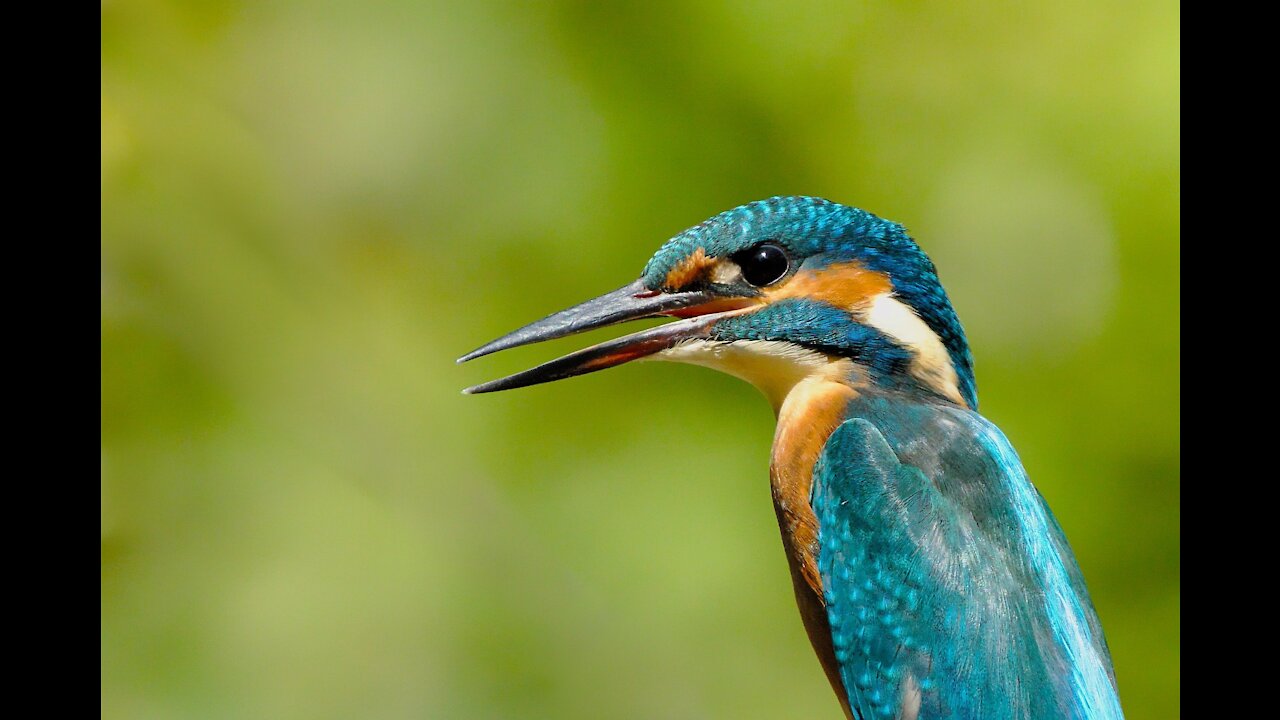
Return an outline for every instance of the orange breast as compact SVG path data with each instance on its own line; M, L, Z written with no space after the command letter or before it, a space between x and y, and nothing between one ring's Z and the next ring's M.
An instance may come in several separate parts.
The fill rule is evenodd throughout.
M792 575L797 604L809 638L847 715L851 713L835 656L826 614L821 580L817 567L818 523L809 500L814 466L826 442L843 419L848 403L857 394L849 385L826 378L810 378L799 383L780 407L771 460L771 480L774 502L784 547Z
M788 396L780 409L771 458L771 478L774 501L778 511L784 539L794 547L794 560L799 564L803 578L821 596L821 583L816 566L817 536L817 522L809 501L814 466L827 440L843 419L845 409L856 392L844 383L826 379L807 379L798 384Z

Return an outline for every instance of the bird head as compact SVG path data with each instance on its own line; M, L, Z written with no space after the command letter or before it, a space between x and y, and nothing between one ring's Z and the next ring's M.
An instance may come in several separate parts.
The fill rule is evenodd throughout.
M641 318L668 316L680 319L591 347L514 375L466 389L468 393L492 392L576 376L644 358L677 361L714 367L754 383L777 406L798 380L817 372L845 374L850 381L909 387L976 409L976 390L966 337L931 261L900 225L859 209L812 197L774 197L726 211L669 239L649 260L639 279L619 289L544 318L497 339L460 358L459 363L501 350Z

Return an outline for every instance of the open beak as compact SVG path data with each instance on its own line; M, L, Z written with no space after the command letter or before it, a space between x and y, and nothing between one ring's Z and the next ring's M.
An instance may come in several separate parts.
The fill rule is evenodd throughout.
M739 312L753 302L746 298L726 298L703 291L667 293L650 290L638 280L619 289L553 314L501 337L459 358L459 363L502 350L566 336L632 320L667 315L686 317L681 320L602 343L507 377L467 388L464 393L473 394L518 388L562 379L606 369L662 351L687 340L708 337L711 326L722 317Z

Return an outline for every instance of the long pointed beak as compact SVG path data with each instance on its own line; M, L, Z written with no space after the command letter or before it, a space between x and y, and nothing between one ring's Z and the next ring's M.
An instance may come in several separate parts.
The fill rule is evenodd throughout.
M639 280L622 288L553 314L501 337L459 358L459 363L502 350L566 336L627 321L664 315L694 316L689 318L629 335L585 349L525 371L463 390L469 395L534 385L602 370L659 352L686 340L706 337L711 325L721 317L744 307L748 301L727 299L702 291L663 293L647 289Z
M703 292L663 293L649 290L638 280L626 286L548 316L496 339L459 358L456 362L461 363L499 351L542 341L559 338L631 320L658 316L664 313L704 303L712 298Z

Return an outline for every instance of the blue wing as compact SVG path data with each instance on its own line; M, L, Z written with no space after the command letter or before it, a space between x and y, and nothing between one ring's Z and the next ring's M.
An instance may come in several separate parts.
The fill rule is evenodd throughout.
M850 418L831 435L815 468L812 501L820 526L818 562L837 661L855 716L865 720L884 718L969 718L985 720L1059 718L1122 718L1109 653L1078 568L1061 531L1000 430L973 412L939 405L905 405L872 398L855 401Z

